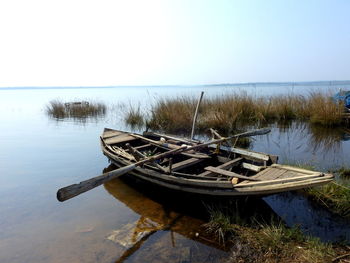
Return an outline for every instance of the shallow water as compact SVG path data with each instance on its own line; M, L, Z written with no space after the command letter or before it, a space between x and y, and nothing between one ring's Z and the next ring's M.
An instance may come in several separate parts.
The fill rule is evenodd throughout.
M185 94L197 97L201 90L205 90L205 96L212 96L238 90L246 90L255 94L298 93L305 93L305 87L295 86L283 87L279 86L254 85L235 87L155 87L67 89L4 89L0 90L0 262L165 262L220 262L230 254L204 234L200 226L206 219L205 213L198 211L193 212L193 206L175 206L177 200L156 197L122 181L115 181L88 192L64 203L58 203L55 195L58 188L98 175L108 166L108 161L101 153L98 139L104 127L131 130L123 122L123 112L117 111L119 103L139 103L146 107L157 98L165 96L180 96ZM328 169L350 164L350 144L345 131L316 131L304 124L293 124L288 128L275 125L269 135L256 138L251 147L255 150L280 155L280 162L311 162L321 169ZM302 229L325 240L349 240L350 227L348 222L336 217L297 194L283 194L265 198L264 209L267 215L277 214L289 225L300 224ZM65 101L84 100L94 100L104 102L116 111L109 111L104 117L88 119L84 122L71 120L54 120L45 115L45 105L51 100L59 98ZM146 236L132 250L107 238L127 226L139 233L141 228ZM334 88L327 85L310 87L310 89L325 89Z

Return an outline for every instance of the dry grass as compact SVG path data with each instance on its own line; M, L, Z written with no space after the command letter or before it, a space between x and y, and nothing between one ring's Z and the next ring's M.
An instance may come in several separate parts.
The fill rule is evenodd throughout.
M98 102L89 102L85 101L79 102L63 102L59 100L51 100L46 107L47 114L57 119L70 118L78 119L82 119L90 117L96 117L103 116L106 112L106 105L102 103Z
M144 118L139 105L136 107L130 105L125 115L125 122L133 128L136 127L142 127L144 124Z
M342 116L344 111L344 105L334 102L330 96L325 96L325 94L318 92L313 92L309 98L310 110L310 122L318 124L325 126L331 127L339 125L342 122L343 118Z
M265 124L271 122L283 122L297 120L309 121L312 123L328 127L335 127L343 124L342 113L343 115L344 106L333 101L330 94L314 92L306 96L296 95L289 95L262 97L257 97L242 93L230 94L204 99L201 105L197 122L197 126L199 130L204 130L210 127L214 128L222 132L229 132L240 127L248 125ZM157 130L162 130L170 132L190 132L195 107L198 99L191 97L178 97L158 100L152 107L150 116L147 121L150 128ZM148 119L144 114L143 118Z

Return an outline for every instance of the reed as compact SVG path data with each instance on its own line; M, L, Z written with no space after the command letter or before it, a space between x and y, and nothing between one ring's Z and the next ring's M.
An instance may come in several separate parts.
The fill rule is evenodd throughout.
M317 92L311 93L305 96L295 95L273 96L252 96L242 92L240 93L228 94L204 99L201 105L197 123L198 129L203 131L209 127L214 128L222 132L229 132L244 125L249 125L264 124L272 122L283 122L295 120L309 121L314 124L329 127L334 127L343 124L343 105L334 102L329 94ZM158 130L162 130L170 132L185 132L190 130L194 111L196 105L197 99L192 97L177 97L173 98L159 99L151 108L150 118L147 120L150 128ZM146 114L142 118L147 119Z
M312 92L309 97L309 101L310 119L311 123L319 124L325 126L332 127L337 126L341 124L343 120L344 104L334 102L330 94L324 94L320 92Z
M196 105L196 101L194 98L184 97L179 97L175 98L171 98L161 99L157 101L155 105L152 106L151 113L151 117L148 121L148 125L153 129L157 129L177 132L189 131L191 128L193 113Z
M133 128L136 127L142 127L144 124L144 118L139 105L136 107L130 105L125 115L125 122Z
M89 102L85 101L79 102L63 102L57 99L49 102L49 103L46 107L46 113L51 116L57 119L70 118L79 119L83 119L89 117L95 117L102 116L106 113L106 109L107 109L106 105L100 102Z

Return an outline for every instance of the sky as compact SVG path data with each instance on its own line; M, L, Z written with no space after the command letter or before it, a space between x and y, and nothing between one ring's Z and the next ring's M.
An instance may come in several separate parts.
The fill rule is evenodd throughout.
M37 86L93 86L136 85L191 85L254 82L312 81L325 80L350 80L350 1L344 0L236 0L125 0L121 1L117 0L0 0L0 87Z

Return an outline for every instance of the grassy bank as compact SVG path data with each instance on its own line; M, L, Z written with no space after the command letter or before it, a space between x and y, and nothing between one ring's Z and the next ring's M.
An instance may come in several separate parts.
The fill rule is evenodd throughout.
M279 222L273 222L268 224L256 222L249 226L236 223L227 215L219 211L210 211L211 217L208 223L204 225L207 231L213 234L220 242L224 242L231 247L231 254L229 262L292 262L317 262L321 263L330 262L338 255L345 254L347 251L340 246L334 247L330 244L322 243L319 239L308 236L304 236L297 227L289 228Z
M339 215L346 218L350 218L350 181L349 179L350 169L343 167L336 170L330 171L330 173L335 174L335 181L322 186L309 188L304 189L302 193L312 200L325 207L330 211L335 214ZM300 163L293 161L288 161L283 164L291 165L295 167L312 170L319 170L313 164L309 163Z
M46 113L51 116L57 119L70 118L79 119L83 119L89 117L96 117L101 116L105 114L107 109L106 105L100 102L91 102L86 101L72 102L65 102L58 100L51 100L46 107Z
M296 120L301 120L328 127L335 127L343 124L343 114L344 106L333 101L330 95L318 92L313 92L306 96L294 95L288 95L261 97L249 95L245 93L228 94L224 96L211 97L203 99L200 109L197 127L201 130L211 127L221 131L229 131L246 124L263 124L276 121L281 122ZM192 97L179 97L175 98L167 98L159 99L151 108L150 114L142 115L142 122L147 123L150 128L172 132L181 132L190 130L197 99ZM136 112L137 110L130 107L130 112Z
M328 209L334 213L339 215L343 217L350 218L350 184L349 180L337 179L337 181L319 187L315 187L307 189L306 192L309 197L318 203L324 206Z

